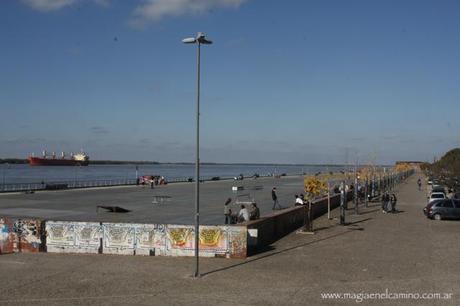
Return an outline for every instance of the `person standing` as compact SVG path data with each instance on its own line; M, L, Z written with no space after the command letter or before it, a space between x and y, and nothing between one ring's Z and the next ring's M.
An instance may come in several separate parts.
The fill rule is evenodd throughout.
M389 200L389 196L387 192L385 192L382 197L382 211L383 213L387 213L388 205L390 198Z
M225 203L224 206L224 212L225 220L225 224L231 224L231 216L232 212L229 204L231 203L232 199L230 198L228 198Z
M396 212L396 208L394 207L396 207L397 199L396 195L393 193L391 196L390 200L391 206L391 212L394 213Z
M248 209L244 206L246 205L241 205L241 208L238 214L238 221L239 223L248 221L250 220L249 215Z
M278 205L278 209L281 209L281 207L278 201L278 198L276 192L276 187L273 187L271 193L272 198L273 202L273 206L272 210L275 210Z
M417 182L419 191L421 191L421 187L422 183L420 178L418 178Z
M251 205L250 220L256 220L260 218L260 212L259 208L258 208L256 203L252 203Z
M303 196L301 196L295 195L295 206L300 206L304 205Z

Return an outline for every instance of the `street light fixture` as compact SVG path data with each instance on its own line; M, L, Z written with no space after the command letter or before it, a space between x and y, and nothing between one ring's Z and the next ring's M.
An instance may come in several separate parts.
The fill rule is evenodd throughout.
M197 49L197 90L196 113L196 150L195 173L195 266L194 277L200 277L199 270L199 187L200 181L199 177L200 171L199 148L199 127L200 105L200 48L201 44L212 44L212 41L206 39L204 33L198 32L196 38L186 38L182 40L183 43L188 44L196 44L198 48Z

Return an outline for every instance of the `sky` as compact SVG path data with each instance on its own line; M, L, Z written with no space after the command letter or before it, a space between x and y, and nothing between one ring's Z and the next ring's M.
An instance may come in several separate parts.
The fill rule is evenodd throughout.
M195 161L197 46L183 44L181 40L202 31L214 44L201 47L200 157L202 162L245 163L392 163L397 160L432 160L460 144L460 81L460 1L294 0L131 0L0 0L0 158L25 158L33 152L38 155L44 150L74 152L84 149L92 160L144 160L164 162L191 162Z

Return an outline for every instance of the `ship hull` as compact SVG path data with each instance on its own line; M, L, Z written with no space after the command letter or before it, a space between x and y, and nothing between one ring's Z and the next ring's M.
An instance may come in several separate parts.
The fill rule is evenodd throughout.
M56 159L49 158L29 157L28 159L29 165L34 166L88 166L89 162L89 160L84 161L80 161L68 159L62 159L54 158Z

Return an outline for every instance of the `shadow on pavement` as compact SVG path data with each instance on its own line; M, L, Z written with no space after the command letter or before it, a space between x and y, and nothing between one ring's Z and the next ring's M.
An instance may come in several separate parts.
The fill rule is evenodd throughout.
M320 242L338 237L352 232L349 228L347 231L332 235L327 237L304 243L291 247L261 256L247 260L244 262L217 269L201 274L201 276L204 276L219 272L220 272L241 266L260 260L268 258L273 256L291 251L302 247L314 244ZM262 252L266 252L270 251L269 248L275 249L274 247L270 246ZM371 218L360 221L354 222L355 223L362 222L366 220L370 220Z
M363 215L368 214L375 212L380 211L380 209L374 209L372 210L360 213L359 215Z
M345 224L343 225L348 226L353 225L367 221L374 219L372 218L367 218L365 219L364 219L352 222L345 222Z
M393 212L390 212L390 214L397 214L406 212L402 210L401 210L397 210Z
M333 227L335 227L339 224L333 224L335 225L325 226L316 228L312 228L314 229L314 232L318 232L324 230L329 229Z

